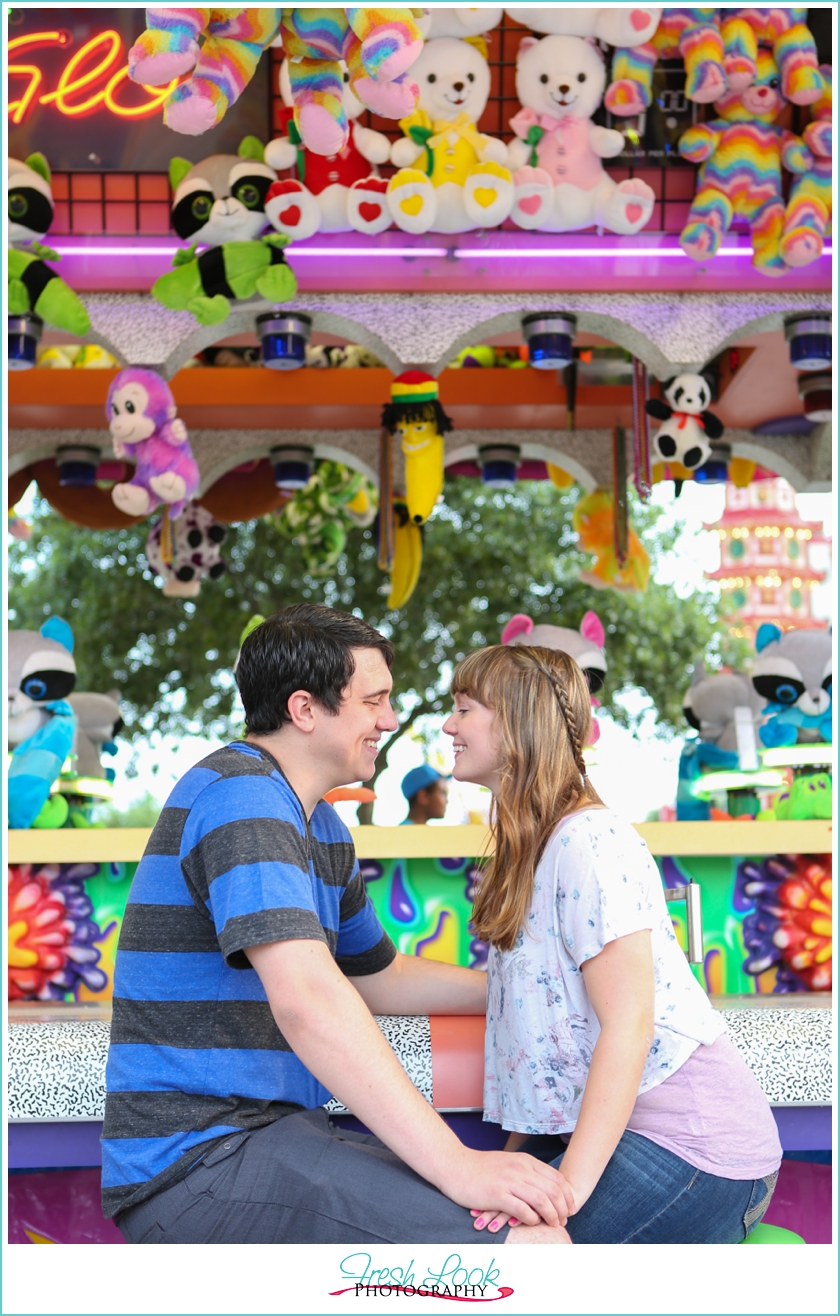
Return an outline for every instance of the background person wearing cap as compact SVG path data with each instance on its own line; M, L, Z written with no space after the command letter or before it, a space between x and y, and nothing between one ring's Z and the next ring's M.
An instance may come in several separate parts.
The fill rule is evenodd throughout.
M418 824L425 824L431 819L441 819L445 816L448 799L448 782L449 778L437 772L430 764L426 763L409 771L402 780L402 793L409 803L409 813L401 825Z

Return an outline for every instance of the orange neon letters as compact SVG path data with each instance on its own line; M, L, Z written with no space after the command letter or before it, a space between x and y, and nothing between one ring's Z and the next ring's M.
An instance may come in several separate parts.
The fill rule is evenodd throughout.
M120 105L115 98L115 92L128 75L127 65L120 66L123 53L122 41L117 31L109 30L97 35L75 52L62 71L56 88L40 96L37 104L53 104L62 115L73 117L88 115L101 106L119 118L139 118L153 114L163 103L176 86L178 78L161 88L144 87L150 98L147 102L131 107ZM8 111L12 123L19 125L27 115L41 86L43 73L35 64L9 64L9 74L29 76L29 83L19 100L9 102ZM66 46L72 38L62 31L46 31L12 39L8 44L10 54L18 48L48 45ZM107 83L81 101L68 100L109 74ZM84 66L103 47L108 47L96 65L84 71Z

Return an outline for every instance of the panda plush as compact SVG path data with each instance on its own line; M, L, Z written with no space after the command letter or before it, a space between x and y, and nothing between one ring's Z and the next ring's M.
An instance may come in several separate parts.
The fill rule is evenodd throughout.
M684 374L666 381L663 386L663 397L649 399L644 406L648 414L664 422L651 439L652 453L663 462L678 462L692 472L705 464L712 452L709 441L720 438L724 429L722 422L706 408L712 398L712 385L704 375Z
M766 719L758 732L761 740L766 747L792 746L798 743L830 743L832 739L832 637L829 631L793 629L783 632L774 624L762 623L756 635L757 656L751 672L753 687L767 702L763 710Z
M163 581L163 592L166 597L193 598L199 594L202 578L219 579L227 568L220 555L220 547L227 535L226 527L217 522L209 511L198 503L191 502L172 524L173 555L171 563L165 562L161 550L162 521L156 521L147 538L146 555L152 569Z
M220 324L230 313L230 300L247 299L255 295L277 304L291 299L298 288L281 250L290 241L284 233L262 234L268 223L265 207L269 190L276 179L275 170L265 163L263 145L254 137L244 138L236 155L211 155L194 165L182 158L171 159L169 175L174 194L171 213L172 225L179 238L190 242L190 248L176 251L173 261L174 269L158 278L152 288L152 297L171 310L189 310L202 325ZM199 244L208 248L196 255Z

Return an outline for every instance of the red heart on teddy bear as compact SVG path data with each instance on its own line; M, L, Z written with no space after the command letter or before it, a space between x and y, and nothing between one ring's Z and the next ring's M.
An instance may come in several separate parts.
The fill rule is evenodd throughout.
M283 224L289 227L296 227L300 221L301 215L301 211L298 206L292 205L279 214L279 221Z
M371 202L362 202L359 206L359 215L366 222L370 223L376 220L382 212L381 206Z

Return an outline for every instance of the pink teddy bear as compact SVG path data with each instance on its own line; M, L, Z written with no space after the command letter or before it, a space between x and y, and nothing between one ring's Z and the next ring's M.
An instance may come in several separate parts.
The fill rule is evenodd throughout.
M604 651L605 633L601 621L593 611L586 611L579 631L546 624L535 625L533 619L523 614L515 614L504 628L501 639L503 645L518 645L539 646L563 652L572 657L582 669L589 684L592 708L600 707L599 701L593 696L602 688L607 667ZM589 744L596 744L601 734L597 720L593 715Z
M126 514L134 517L143 516L162 503L167 505L171 519L177 519L199 485L199 471L191 452L184 422L176 417L176 404L167 383L154 371L132 367L120 372L111 383L106 404L115 457L137 462L132 481L115 485L111 493L115 505Z

